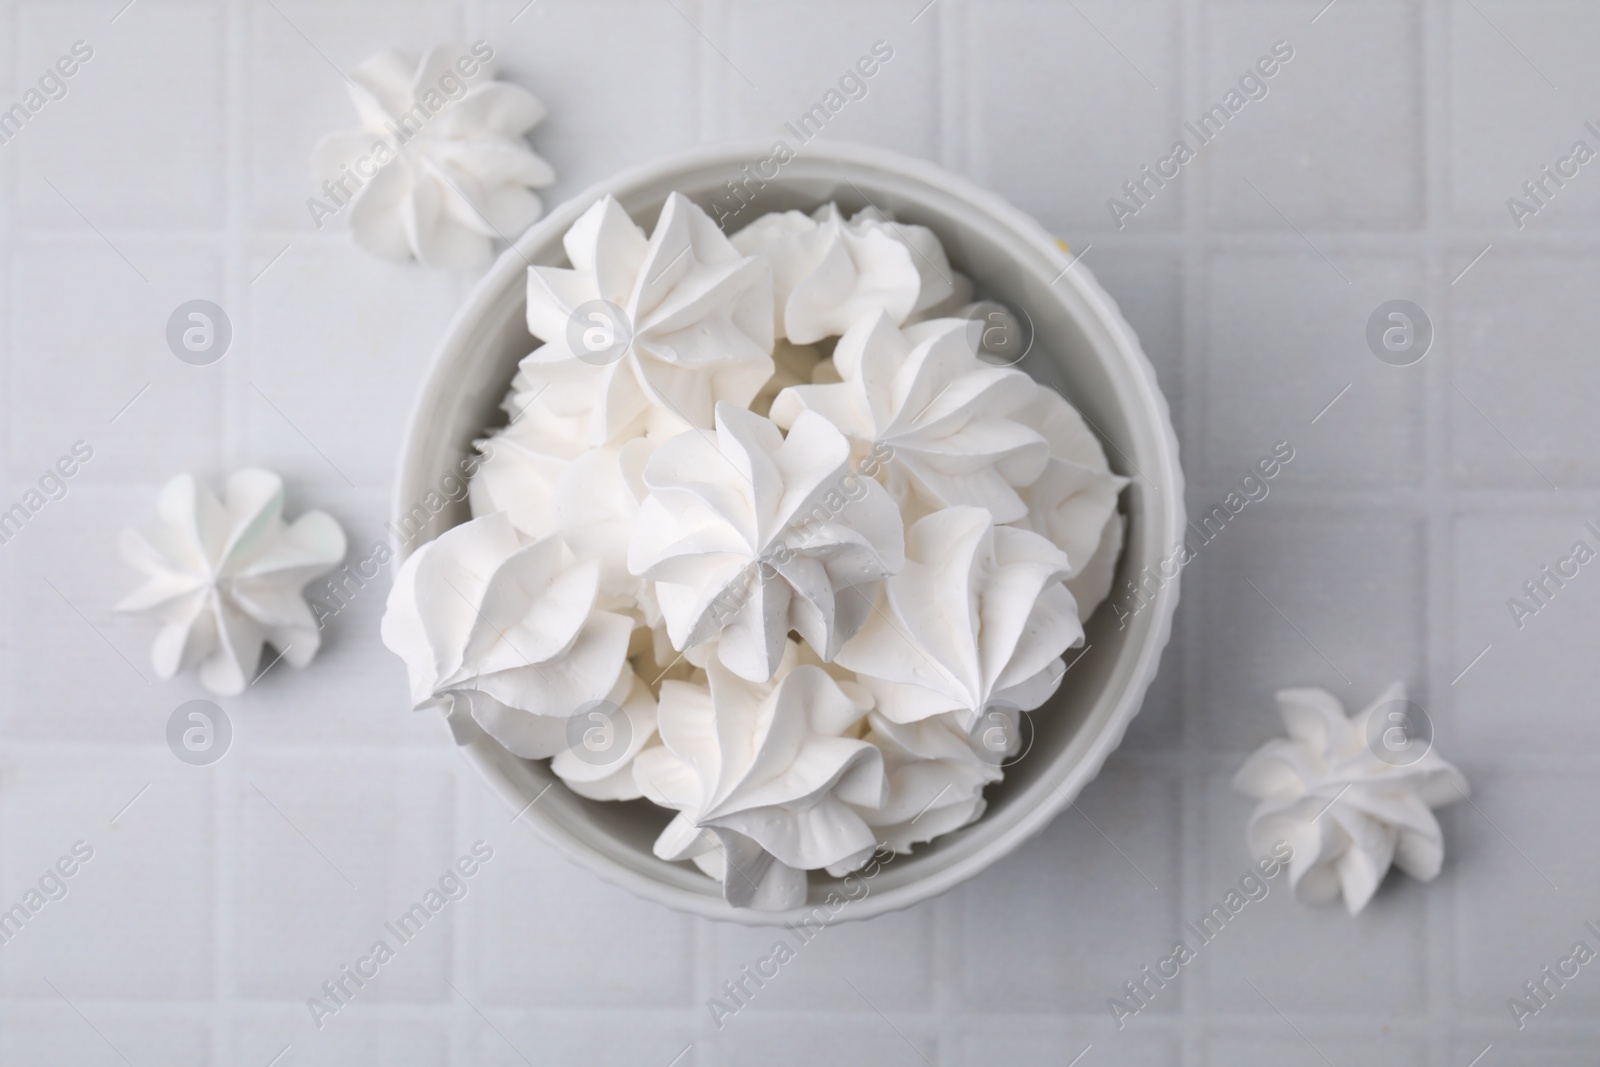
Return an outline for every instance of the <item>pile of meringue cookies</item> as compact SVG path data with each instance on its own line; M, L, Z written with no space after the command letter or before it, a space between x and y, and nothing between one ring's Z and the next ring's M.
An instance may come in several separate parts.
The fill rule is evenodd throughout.
M488 735L518 757L546 760L573 793L600 801L645 798L676 813L653 847L662 860L695 862L734 905L778 911L804 901L810 869L840 876L861 866L880 845L902 853L980 818L984 789L1018 753L1023 715L1042 706L1062 684L1065 651L1083 643L1083 622L1108 593L1125 532L1116 501L1124 485L1076 409L1024 372L982 359L971 283L952 269L935 234L867 208L848 218L835 206L766 214L729 238L696 204L672 194L649 235L609 196L580 216L563 239L570 268L529 268L527 326L543 343L523 359L470 486L471 518L418 549L399 569L382 624L383 643L407 662L414 706L442 710L460 744Z

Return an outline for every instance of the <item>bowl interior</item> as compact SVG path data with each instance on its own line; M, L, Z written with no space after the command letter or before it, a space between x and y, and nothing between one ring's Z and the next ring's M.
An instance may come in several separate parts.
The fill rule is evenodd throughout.
M560 239L575 217L607 191L649 232L670 191L681 192L716 216L722 211L729 233L770 210L812 209L831 199L848 213L872 205L902 221L925 225L941 239L953 266L973 279L979 296L1000 299L1032 321L1034 344L1018 366L1064 394L1097 430L1113 469L1133 479L1121 498L1129 530L1114 590L1139 569L1165 555L1182 525L1181 480L1167 410L1133 334L1081 264L1072 266L1037 226L994 199L932 169L867 150L807 151L758 189L746 183L742 208L726 184L763 153L708 153L620 177L556 209L501 258L458 318L418 401L398 489L397 514L405 515L472 450L473 441L507 420L500 406L520 358L539 343L525 328L526 265L567 265ZM1069 673L1056 698L1027 717L1033 730L1028 750L986 794L989 809L980 821L894 859L873 878L870 895L842 913L855 918L906 905L967 878L1039 828L1095 774L1136 710L1167 636L1177 586L1174 580L1149 608L1122 622L1107 601L1089 622L1085 649L1068 651ZM471 746L481 770L520 807L554 783L530 814L556 843L612 881L698 914L747 922L791 921L796 915L737 911L724 905L716 885L690 866L657 860L650 847L671 814L647 802L591 802L569 793L545 765L517 759L491 742ZM408 549L471 517L465 501L441 509ZM837 887L837 880L813 872L810 907Z

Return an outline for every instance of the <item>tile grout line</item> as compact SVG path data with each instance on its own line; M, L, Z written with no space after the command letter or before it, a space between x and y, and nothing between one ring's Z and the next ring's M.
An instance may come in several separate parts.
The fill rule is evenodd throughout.
M233 324L233 344L221 362L222 458L224 471L240 467L247 453L250 435L246 388L250 370L247 361L254 358L255 343L250 330L248 271L249 226L245 192L249 177L247 142L241 133L248 118L250 63L250 8L241 0L233 0L226 6L229 66L225 81L227 127L226 132L226 192L223 275L226 292L219 295Z
M1600 225L1579 220L1559 230L1536 232L1530 229L1518 234L1517 249L1501 250L1505 235L1501 230L1450 225L1430 234L1424 224L1397 230L1301 228L1325 251L1360 257L1408 252L1415 255L1443 252L1456 256L1447 265L1453 278L1489 242L1496 250L1465 275L1469 279L1500 257L1560 256L1589 259L1600 253ZM1081 245L1118 243L1128 250L1182 252L1193 238L1181 228L1152 229L1138 233L1083 226L1073 232ZM1307 253L1303 239L1291 232L1286 236L1263 230L1241 229L1206 233L1207 246L1215 250L1277 254L1288 252ZM156 230L108 225L100 228L107 237L153 247L204 247L225 232L225 227L207 230ZM273 252L291 240L297 247L348 248L346 236L272 225L250 226L252 236L270 244ZM18 240L48 241L63 246L104 247L102 239L93 233L82 234L45 225L29 225L24 219L12 228ZM951 164L947 169L963 171L964 165Z
M9 472L11 446L9 428L12 422L7 404L15 394L12 389L11 313L14 251L15 152L7 152L0 168L0 471ZM12 99L11 91L17 83L18 53L18 17L14 6L7 6L0 14L0 24L7 29L6 40L0 47L0 85L6 89L6 99ZM16 1005L13 997L0 997L0 1032L11 1033ZM0 562L0 581L10 586L13 567L9 556ZM5 824L0 822L0 848L9 853L10 835ZM9 691L9 662L0 662L0 683Z
M12 315L11 311L15 253L16 152L7 150L0 172L0 414L4 419L4 426L0 426L0 471L10 473L11 453L10 426L14 423L6 406L16 394L13 387ZM10 91L18 85L19 49L18 14L14 6L8 6L0 15L0 23L7 28L6 40L0 59L0 83L7 91L6 99L15 99Z
M947 0L934 20L935 60L935 78L940 92L936 103L937 115L938 156L941 165L959 174L968 173L967 139L965 135L965 117L970 108L972 70L960 46L967 17L964 0Z
M248 320L243 302L241 238L245 143L242 135L248 55L245 29L247 18L244 0L231 0L222 10L228 68L224 82L225 149L225 225L222 254L225 292L216 295L223 301L234 324L235 338L244 333L244 351L249 351L248 334L238 328ZM214 1063L232 1062L230 1047L238 1047L244 1023L236 999L236 976L233 966L232 933L236 926L237 897L232 877L236 855L231 825L238 814L233 803L231 766L224 773L211 776L213 796L213 908L213 994L218 1024L211 1029ZM240 419L228 417L230 407L236 406L241 383L238 351L230 361L224 356L219 400L224 468L236 466L240 456Z
M1423 676L1430 704L1449 699L1452 722L1459 722L1450 688L1439 684L1450 671L1448 664L1456 622L1450 609L1453 530L1457 511L1450 474L1450 423L1445 390L1449 377L1443 364L1449 331L1435 326L1435 349L1423 370L1425 418L1424 494L1428 504L1421 550L1428 554L1423 566L1422 614L1425 633ZM1448 118L1449 90L1448 11L1444 0L1427 0L1418 8L1423 98L1419 103L1426 151L1423 210L1429 249L1422 259L1425 297L1435 309L1431 317L1444 326L1450 289L1444 282L1449 256L1441 250L1451 230L1447 223L1449 132ZM1429 1053L1436 1065L1449 1063L1449 1041L1442 1032L1451 1025L1447 987L1454 950L1451 917L1456 886L1446 894L1426 894L1424 931L1425 1005L1430 1030Z

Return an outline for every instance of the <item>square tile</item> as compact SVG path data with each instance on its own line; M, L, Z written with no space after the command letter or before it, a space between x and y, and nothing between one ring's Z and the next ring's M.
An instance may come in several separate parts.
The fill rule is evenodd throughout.
M869 143L926 158L938 155L938 20L932 11L913 22L901 7L882 3L828 2L801 7L763 0L728 5L729 22L724 35L728 60L740 70L714 68L727 90L722 102L727 112L728 135L763 140L779 138L799 152L810 140Z
M1011 1014L1072 1012L1099 1016L1106 1012L1106 1001L1165 945L1178 919L1178 788L1169 776L1112 765L1042 833L953 894L961 942L958 999L979 1011ZM1153 1004L1153 1012L1163 1016L1176 1012L1180 1002L1174 997Z
M1551 253L1534 255L1507 249L1505 256L1498 246L1452 289L1448 320L1440 326L1451 359L1449 405L1453 475L1459 486L1534 489L1592 487L1600 483L1600 431L1583 400L1600 387L1600 369L1583 355L1587 340L1600 325L1600 310L1590 296L1600 277L1600 257Z
M1587 106L1600 84L1582 46L1600 27L1597 10L1583 3L1476 0L1474 4L1453 4L1448 22L1448 161L1445 171L1449 212L1464 226L1488 229L1511 248L1522 234L1559 234L1573 227L1594 227L1600 220L1600 177L1572 159L1575 142L1583 140L1591 151L1600 151L1600 137L1584 125L1598 116ZM1513 199L1533 213L1513 211ZM1532 196L1523 183L1535 183Z
M811 1067L819 1063L863 1062L886 1067L914 1067L940 1061L938 1042L909 1020L875 1016L864 1008L862 1016L834 1016L820 1027L814 1018L740 1020L713 1039L697 1045L695 1052L707 1064L723 1067L757 1062L772 1067Z
M1270 1034L1248 1035L1222 1034L1211 1037L1206 1043L1206 1063L1211 1067L1312 1067L1329 1063L1358 1063L1375 1067L1409 1067L1426 1062L1424 1044L1393 1038L1366 1040L1354 1040L1340 1036L1299 1036L1274 1015Z
M95 8L73 4L32 3L17 5L18 69L43 76L80 41L90 56L64 84L65 95L44 105L15 138L18 210L28 226L94 237L91 227L109 230L136 228L187 231L220 229L225 217L226 12L221 7L196 0L149 0L108 26L110 16Z
M1435 722L1435 735L1446 751L1492 759L1523 752L1551 754L1595 751L1600 744L1600 726L1588 712L1588 697L1600 682L1600 667L1589 653L1600 630L1600 568L1578 564L1578 542L1600 554L1600 539L1584 523L1600 524L1600 512L1591 516L1569 507L1554 513L1468 513L1456 518L1451 564L1453 616L1450 669L1457 680L1449 688L1450 716ZM1524 716L1538 728L1506 730L1507 716ZM1564 579L1555 567L1577 572Z
M498 0L488 6L488 20L501 77L526 87L545 103L550 113L531 135L534 150L553 165L558 181L540 194L552 206L627 167L640 164L697 140L700 103L696 56L704 44L690 19L700 17L694 7L621 3L614 0L581 4L527 4L527 0ZM702 28L715 39L726 40L727 28L708 24ZM617 33L619 24L627 24L629 32Z
M160 744L168 715L182 701L206 695L192 675L168 684L158 684L150 652L160 625L157 621L113 612L114 603L140 586L140 575L121 560L115 546L118 531L125 527L145 527L155 524L155 490L79 483L73 478L63 499L50 503L0 547L0 572L5 572L10 609L0 623L6 655L19 669L4 672L4 699L0 699L0 732L11 741L37 741Z
M1124 184L1140 178L1140 168L1166 156L1178 127L1178 9L1171 3L1115 3L1093 0L1067 5L1019 0L967 7L964 33L972 82L967 127L967 171L977 182L1002 194L1072 243L1083 231L1151 232L1175 228L1181 221L1180 187L1171 183L1152 192L1135 217L1120 219L1109 207L1111 199L1125 197Z
M386 488L391 482L401 442L426 363L454 313L459 300L434 274L413 266L380 262L352 245L308 243L296 245L252 287L246 321L251 333L240 355L247 376L245 404L250 454L279 472L337 488Z
M318 1029L312 1024L302 1003L256 1007L247 1018L233 1028L226 1063L268 1064L274 1055L283 1055L283 1061L322 1067L431 1067L452 1062L450 1027L445 1023L405 1016L368 1005L352 1004Z
M932 1008L935 967L935 908L929 903L862 923L841 923L821 928L805 938L788 928L745 928L723 923L709 926L710 952L702 955L701 966L710 976L704 996L733 1004L722 990L725 981L749 991L749 1012L813 1010L856 1011L863 1007L862 994L881 1010L917 1011ZM753 985L742 968L755 969L759 959L773 956L780 941L794 953L794 958L780 966L776 975L759 988ZM741 1019L749 1017L742 1008L737 1014Z
M1281 688L1314 685L1332 691L1350 711L1366 706L1391 680L1406 680L1418 703L1429 704L1420 684L1423 674L1422 544L1417 523L1387 510L1306 508L1267 496L1254 516L1249 506L1204 544L1194 535L1197 556L1184 573L1207 625L1208 653L1202 657L1199 732L1210 747L1243 753L1284 732L1273 696Z
M1208 214L1214 222L1237 228L1280 232L1292 238L1291 225L1304 230L1407 229L1423 225L1424 165L1422 4L1389 0L1347 0L1309 25L1303 7L1279 4L1209 5L1205 11L1204 104L1189 122L1212 140L1189 166L1206 165ZM1258 75L1281 61L1271 79ZM1186 139L1193 147L1201 138L1191 133Z
M489 862L470 879L455 877L441 891L440 880L470 845L455 838L454 777L431 768L426 760L362 758L314 752L292 756L254 750L244 736L219 768L225 770L231 850L222 889L232 903L226 941L233 996L305 1002L326 995L325 981L337 985L351 1008L389 1002L447 1002L452 995L446 983L462 913L483 907L485 883L501 872ZM343 977L347 965L367 980L363 983Z
M11 937L0 957L0 988L6 997L58 1001L46 978L75 1003L114 1000L136 1002L209 1000L215 993L212 878L215 790L205 770L181 765L163 750L132 755L78 752L69 758L8 755L0 769L7 786L0 808L3 833L4 908L22 901L35 915ZM34 910L28 892L56 898Z
M964 1025L962 1039L947 1062L958 1067L987 1067L992 1064L1005 1064L1017 1067L1060 1067L1080 1055L1086 1065L1094 1061L1091 1057L1129 1067L1163 1067L1183 1061L1178 1042L1171 1037L1138 1032L1131 1027L1109 1035L1101 1018L1089 1021L1029 1018L1003 1021L979 1019Z
M7 325L11 355L4 370L8 476L19 481L34 481L78 440L95 451L75 477L75 483L159 482L215 453L222 433L222 380L232 354L204 367L180 361L167 346L168 322L180 305L197 298L225 304L220 255L210 248L118 239L118 246L137 267L132 267L92 233L86 239L20 240L11 247L12 315ZM235 344L243 322L234 320Z
M0 1032L0 1055L8 1065L23 1067L54 1067L65 1062L93 1067L157 1062L174 1067L206 1067L211 1061L211 1036L205 1024L190 1016L180 1019L150 1017L123 1006L69 1004L45 990L54 1000L24 1007L8 1006L6 1026ZM61 991L76 1002L77 998L65 989Z
M695 1033L699 1021L654 1019L639 1015L618 1015L614 1024L603 1015L585 1019L570 1013L501 1009L490 1012L488 1023L474 1015L468 1025L472 1031L470 1063L482 1067L527 1067L527 1063L571 1063L672 1064L676 1067L697 1067L708 1062L710 1042Z
M1366 347L1367 322L1378 306L1393 298L1420 299L1422 276L1419 263L1334 252L1331 264L1309 249L1293 252L1225 252L1214 254L1208 265L1206 346L1202 364L1205 428L1202 476L1231 489L1277 441L1287 441L1297 453L1282 477L1296 483L1343 487L1414 484L1421 475L1424 414L1423 363L1399 368L1382 362Z
M1514 1050L1517 1064L1529 1067L1587 1067L1593 1060L1592 1037L1588 1043L1580 1039L1564 1039L1557 1037L1542 1037L1524 1032L1512 1039L1502 1038L1494 1043L1485 1038L1459 1038L1452 1044L1452 1057L1465 1065L1475 1056L1481 1054L1488 1045L1493 1044L1498 1048Z
M1580 940L1599 953L1600 940L1584 923L1600 926L1600 907L1594 903L1600 886L1600 868L1589 851L1570 847L1572 841L1589 839L1600 826L1600 787L1584 771L1544 774L1535 779L1469 766L1473 805L1455 804L1442 815L1450 851L1441 879L1453 899L1454 966L1450 969L1454 998L1462 1014L1493 1027L1490 1038L1519 1034L1508 998L1528 998L1522 983L1539 980L1544 966L1557 967ZM1592 1022L1600 1011L1600 970L1589 964L1562 987L1552 983L1547 1004L1525 1022L1524 1034L1551 1036L1563 1026Z
M481 795L476 798L483 825L497 828L495 878L481 887L483 909L475 920L464 967L481 1006L516 1007L526 1005L693 1009L698 1015L707 995L693 980L693 922L609 885L557 853L526 826L507 826L509 817L500 801ZM562 960L561 967L550 967L549 960Z

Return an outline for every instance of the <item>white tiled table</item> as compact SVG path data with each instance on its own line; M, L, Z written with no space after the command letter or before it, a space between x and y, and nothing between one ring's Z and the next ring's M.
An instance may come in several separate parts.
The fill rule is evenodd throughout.
M1574 2L1343 0L1260 3L1148 0L747 3L686 0L400 3L136 0L0 2L0 104L8 105L77 39L95 56L1 154L0 504L8 505L78 438L93 443L94 461L0 553L0 907L10 906L77 839L96 855L0 955L0 1064L284 1064L1067 1064L1207 1064L1432 1064L1563 1064L1594 1064L1600 1039L1600 965L1590 965L1518 1034L1504 1002L1599 920L1600 576L1587 568L1519 633L1504 603L1599 516L1600 163L1588 166L1519 232L1504 203L1600 117L1600 7ZM158 484L185 467L209 478L254 462L285 473L294 506L329 509L361 548L378 539L403 418L424 361L472 279L380 264L307 220L310 145L351 118L337 73L389 42L421 47L448 37L489 39L510 75L551 106L534 142L561 174L554 201L621 167L697 141L768 134L803 110L880 37L896 57L826 132L933 158L1005 194L1081 250L1140 332L1175 410L1194 509L1209 509L1275 440L1291 441L1297 459L1188 570L1173 648L1130 739L1080 801L1055 825L1009 860L943 899L878 921L831 930L719 1033L704 1006L722 980L766 950L771 935L689 920L634 900L559 859L485 792L432 719L405 714L402 671L377 642L382 582L338 616L312 669L275 671L227 707L238 734L226 760L202 770L178 763L162 741L167 716L197 685L147 683L149 627L109 612L133 580L113 553L116 530L149 517ZM1270 693L1284 684L1324 684L1356 704L1404 677L1475 788L1474 804L1446 809L1447 867L1432 886L1391 879L1361 918L1298 905L1277 885L1119 1034L1105 1002L1246 870L1245 802L1226 786L1243 753L1277 730ZM318 1032L304 1002L479 837L497 850L461 900ZM1175 183L1118 232L1104 204L1280 38L1296 55ZM1397 296L1423 304L1439 333L1430 356L1408 369L1381 364L1363 342L1369 312ZM195 296L222 303L237 329L232 352L206 369L179 364L162 340L170 310Z

